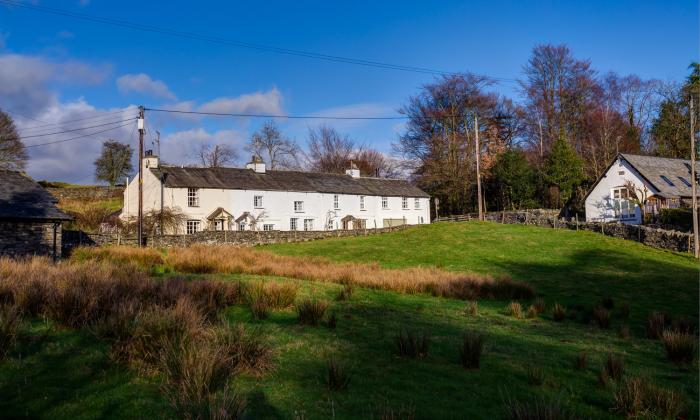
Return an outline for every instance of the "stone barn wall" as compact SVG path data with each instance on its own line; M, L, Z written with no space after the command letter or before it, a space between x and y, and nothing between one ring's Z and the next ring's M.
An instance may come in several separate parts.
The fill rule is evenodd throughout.
M21 221L0 221L0 255L18 257L24 256L41 255L53 256L54 222L45 222L39 221L35 222ZM56 257L60 257L62 249L62 232L60 224L56 230Z

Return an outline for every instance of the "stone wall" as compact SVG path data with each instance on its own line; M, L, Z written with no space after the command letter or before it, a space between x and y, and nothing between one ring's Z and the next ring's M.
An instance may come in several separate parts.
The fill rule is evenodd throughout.
M160 248L176 247L181 246L186 247L194 244L252 246L279 243L302 242L328 238L343 237L364 236L392 232L407 229L409 225L386 228L353 230L313 231L204 231L188 235L168 235L149 237L145 237L145 245ZM125 236L118 233L96 234L79 231L65 230L63 234L63 245L64 253L68 255L71 249L80 246L127 245L135 246L138 242L136 237L132 235Z
M53 256L54 246L54 222L0 221L0 255L4 255L16 257L21 256L42 255ZM62 248L62 233L60 223L56 230L56 257L60 257Z
M50 188L46 188L52 195L59 199L83 200L87 201L108 199L113 198L123 198L124 187L92 186L87 186L85 187Z
M558 210L529 210L527 211L491 212L486 214L486 220L499 223L512 224L522 224L559 229L583 230L601 233L605 235L639 242L652 247L679 252L693 252L693 239L691 234L677 231L660 229L646 226L615 223L583 222L575 219L571 220L560 218ZM478 216L473 214L455 216L441 217L436 221L463 221L478 220Z

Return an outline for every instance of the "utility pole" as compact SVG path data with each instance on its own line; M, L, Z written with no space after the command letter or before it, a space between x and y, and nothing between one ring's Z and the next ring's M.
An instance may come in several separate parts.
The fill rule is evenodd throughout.
M138 128L139 134L139 149L138 182L138 243L139 247L143 247L143 169L144 147L144 138L145 126L144 122L145 114L145 110L143 106L139 106Z
M160 142L160 133L157 129L156 132L156 144L157 156L161 157Z
M692 199L693 238L694 240L694 255L696 258L700 257L700 244L699 237L697 195L696 162L695 125L695 119L696 117L694 109L694 100L692 91L691 90L689 107L690 119L690 131L691 153L691 165Z
M478 215L479 220L484 220L483 214L482 197L481 181L480 172L480 152L479 133L478 118L475 112L474 117L475 143L476 174L477 186Z

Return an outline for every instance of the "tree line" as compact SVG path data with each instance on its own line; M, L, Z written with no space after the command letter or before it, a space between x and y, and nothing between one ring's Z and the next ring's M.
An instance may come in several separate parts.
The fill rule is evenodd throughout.
M692 63L686 80L681 83L642 79L638 76L598 72L589 60L577 59L566 45L546 45L535 46L517 81L518 101L496 92L494 79L470 73L445 75L426 84L398 110L408 118L405 129L393 145L391 154L383 153L327 125L309 128L305 149L284 133L274 121L267 121L248 138L243 148L246 154L262 159L270 169L301 169L342 174L353 162L364 176L407 177L439 201L441 214L457 214L477 210L475 160L479 153L486 209L491 210L542 207L560 207L568 203L576 207L589 187L604 171L618 153L636 153L689 159L689 97L700 89L700 64ZM110 139L105 142L95 165L95 179L114 185L133 172L131 146ZM0 110L0 167L23 169L27 154L11 118ZM232 143L201 144L192 157L199 165L210 167L230 166L244 159ZM481 141L476 151L476 133Z

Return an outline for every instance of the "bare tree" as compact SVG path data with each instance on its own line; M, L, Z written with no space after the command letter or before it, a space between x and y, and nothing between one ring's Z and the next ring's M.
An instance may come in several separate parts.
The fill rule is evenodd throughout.
M299 161L300 149L295 141L283 136L274 121L270 120L263 124L259 131L254 132L246 146L246 150L266 162L270 169L290 169L299 167Z
M133 169L131 161L133 150L131 146L126 144L121 143L115 140L107 140L103 143L101 154L94 162L95 168L95 176L98 181L105 181L112 187L123 178L129 175Z
M642 223L644 223L646 214L645 207L649 198L649 191L645 185L641 188L637 187L635 183L631 181L626 181L624 185L628 192L628 200L635 204L640 208L642 215Z
M220 167L227 166L239 158L235 150L230 146L226 144L221 144L213 145L202 144L197 154L202 166L207 167Z
M28 157L25 146L22 142L12 118L0 109L0 168L14 170L23 170L25 166Z
M400 165L397 160L385 155L377 150L366 146L360 146L353 154L352 162L356 164L362 175L385 178L398 178L401 174Z
M318 127L309 129L308 152L309 163L312 170L330 173L343 173L348 167L349 161L353 159L356 145L354 141L346 135L341 135L338 131L331 127L324 125Z

